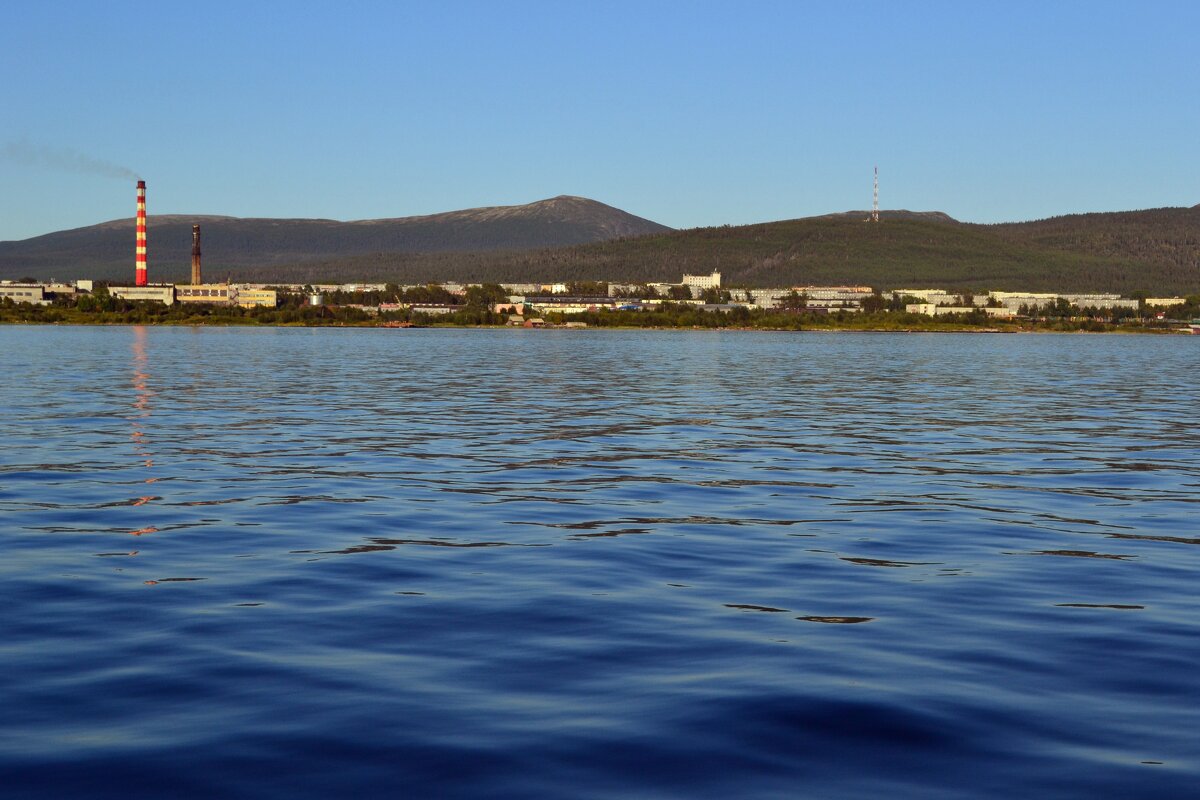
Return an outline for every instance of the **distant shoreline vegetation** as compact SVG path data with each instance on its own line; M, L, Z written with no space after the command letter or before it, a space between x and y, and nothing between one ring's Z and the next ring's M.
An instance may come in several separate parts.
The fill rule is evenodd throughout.
M574 313L542 312L539 317L546 327L580 327L614 329L664 329L812 331L945 332L1109 332L1176 333L1181 328L1178 321L1139 318L1103 319L1082 316L1078 308L1060 308L1043 315L1001 319L989 317L982 310L934 317L902 310L840 311L828 313L800 310L734 308L727 311L702 310L695 306L669 302L654 310L609 310ZM150 301L129 301L110 297L101 302L64 299L49 305L17 304L8 299L0 300L0 324L346 327L383 328L412 327L464 328L487 327L497 328L514 327L511 315L492 311L488 305L465 305L449 313L429 314L407 309L370 313L361 307L332 304L311 307L298 301L271 309L179 303L169 306Z

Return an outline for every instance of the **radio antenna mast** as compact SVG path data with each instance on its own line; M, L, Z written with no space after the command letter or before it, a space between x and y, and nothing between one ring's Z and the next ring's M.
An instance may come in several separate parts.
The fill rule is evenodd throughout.
M873 207L871 218L871 222L878 223L879 221L879 195L878 172L878 167L875 165L874 176L874 184Z

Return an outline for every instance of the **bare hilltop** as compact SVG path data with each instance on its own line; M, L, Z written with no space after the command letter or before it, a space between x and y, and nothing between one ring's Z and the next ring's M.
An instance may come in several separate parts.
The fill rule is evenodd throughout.
M565 195L521 205L474 208L421 216L363 220L243 218L207 215L149 215L147 227L152 269L157 279L184 279L190 262L192 224L201 224L205 263L214 276L227 270L237 275L274 274L272 268L306 262L339 260L367 254L402 253L480 252L545 248L667 232L672 229L594 200ZM123 278L132 264L133 216L19 241L0 242L0 278L93 276Z

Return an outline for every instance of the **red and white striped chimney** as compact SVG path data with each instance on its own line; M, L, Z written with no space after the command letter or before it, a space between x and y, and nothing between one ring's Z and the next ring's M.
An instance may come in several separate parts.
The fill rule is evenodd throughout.
M135 282L137 286L144 286L148 284L147 261L146 225L146 188L144 180L138 180L137 185L136 243L135 258L136 278Z

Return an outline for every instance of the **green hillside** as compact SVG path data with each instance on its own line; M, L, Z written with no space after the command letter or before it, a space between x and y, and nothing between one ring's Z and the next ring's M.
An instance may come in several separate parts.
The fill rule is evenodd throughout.
M778 286L813 284L864 284L879 287L943 287L949 289L1037 290L1178 293L1200 292L1200 247L1195 244L1200 225L1195 209L1166 209L1169 226L1141 216L1159 212L1130 212L1133 219L1122 224L1130 233L1103 244L1104 225L1088 225L1072 239L1067 225L1043 227L1043 223L990 226L957 223L943 216L890 213L878 225L865 222L859 213L733 227L702 228L584 245L515 252L415 254L380 254L312 263L282 265L261 271L257 279L304 281L345 279L382 280L410 283L440 280L538 281L545 280L678 281L681 273L722 272L727 285Z
M1010 241L1051 249L1089 254L1109 259L1130 259L1155 265L1166 272L1168 281L1193 282L1200 266L1200 205L1189 208L1164 208L1138 211L1060 216L1031 222L1002 224L989 227Z
M674 231L584 198L556 198L524 206L467 210L428 217L348 223L325 220L240 220L213 217L204 221L205 275L251 282L381 282L607 280L618 282L678 281L682 273L722 272L727 285L757 287L814 284L863 284L881 288L942 287L951 290L1013 290L1200 293L1200 206L1060 217L1030 222L993 225L964 224L938 212L885 211L879 225L865 222L866 211L767 223ZM0 277L91 277L128 280L131 272L132 224L121 221L0 245ZM188 273L192 216L151 218L151 271L154 280L185 280Z

